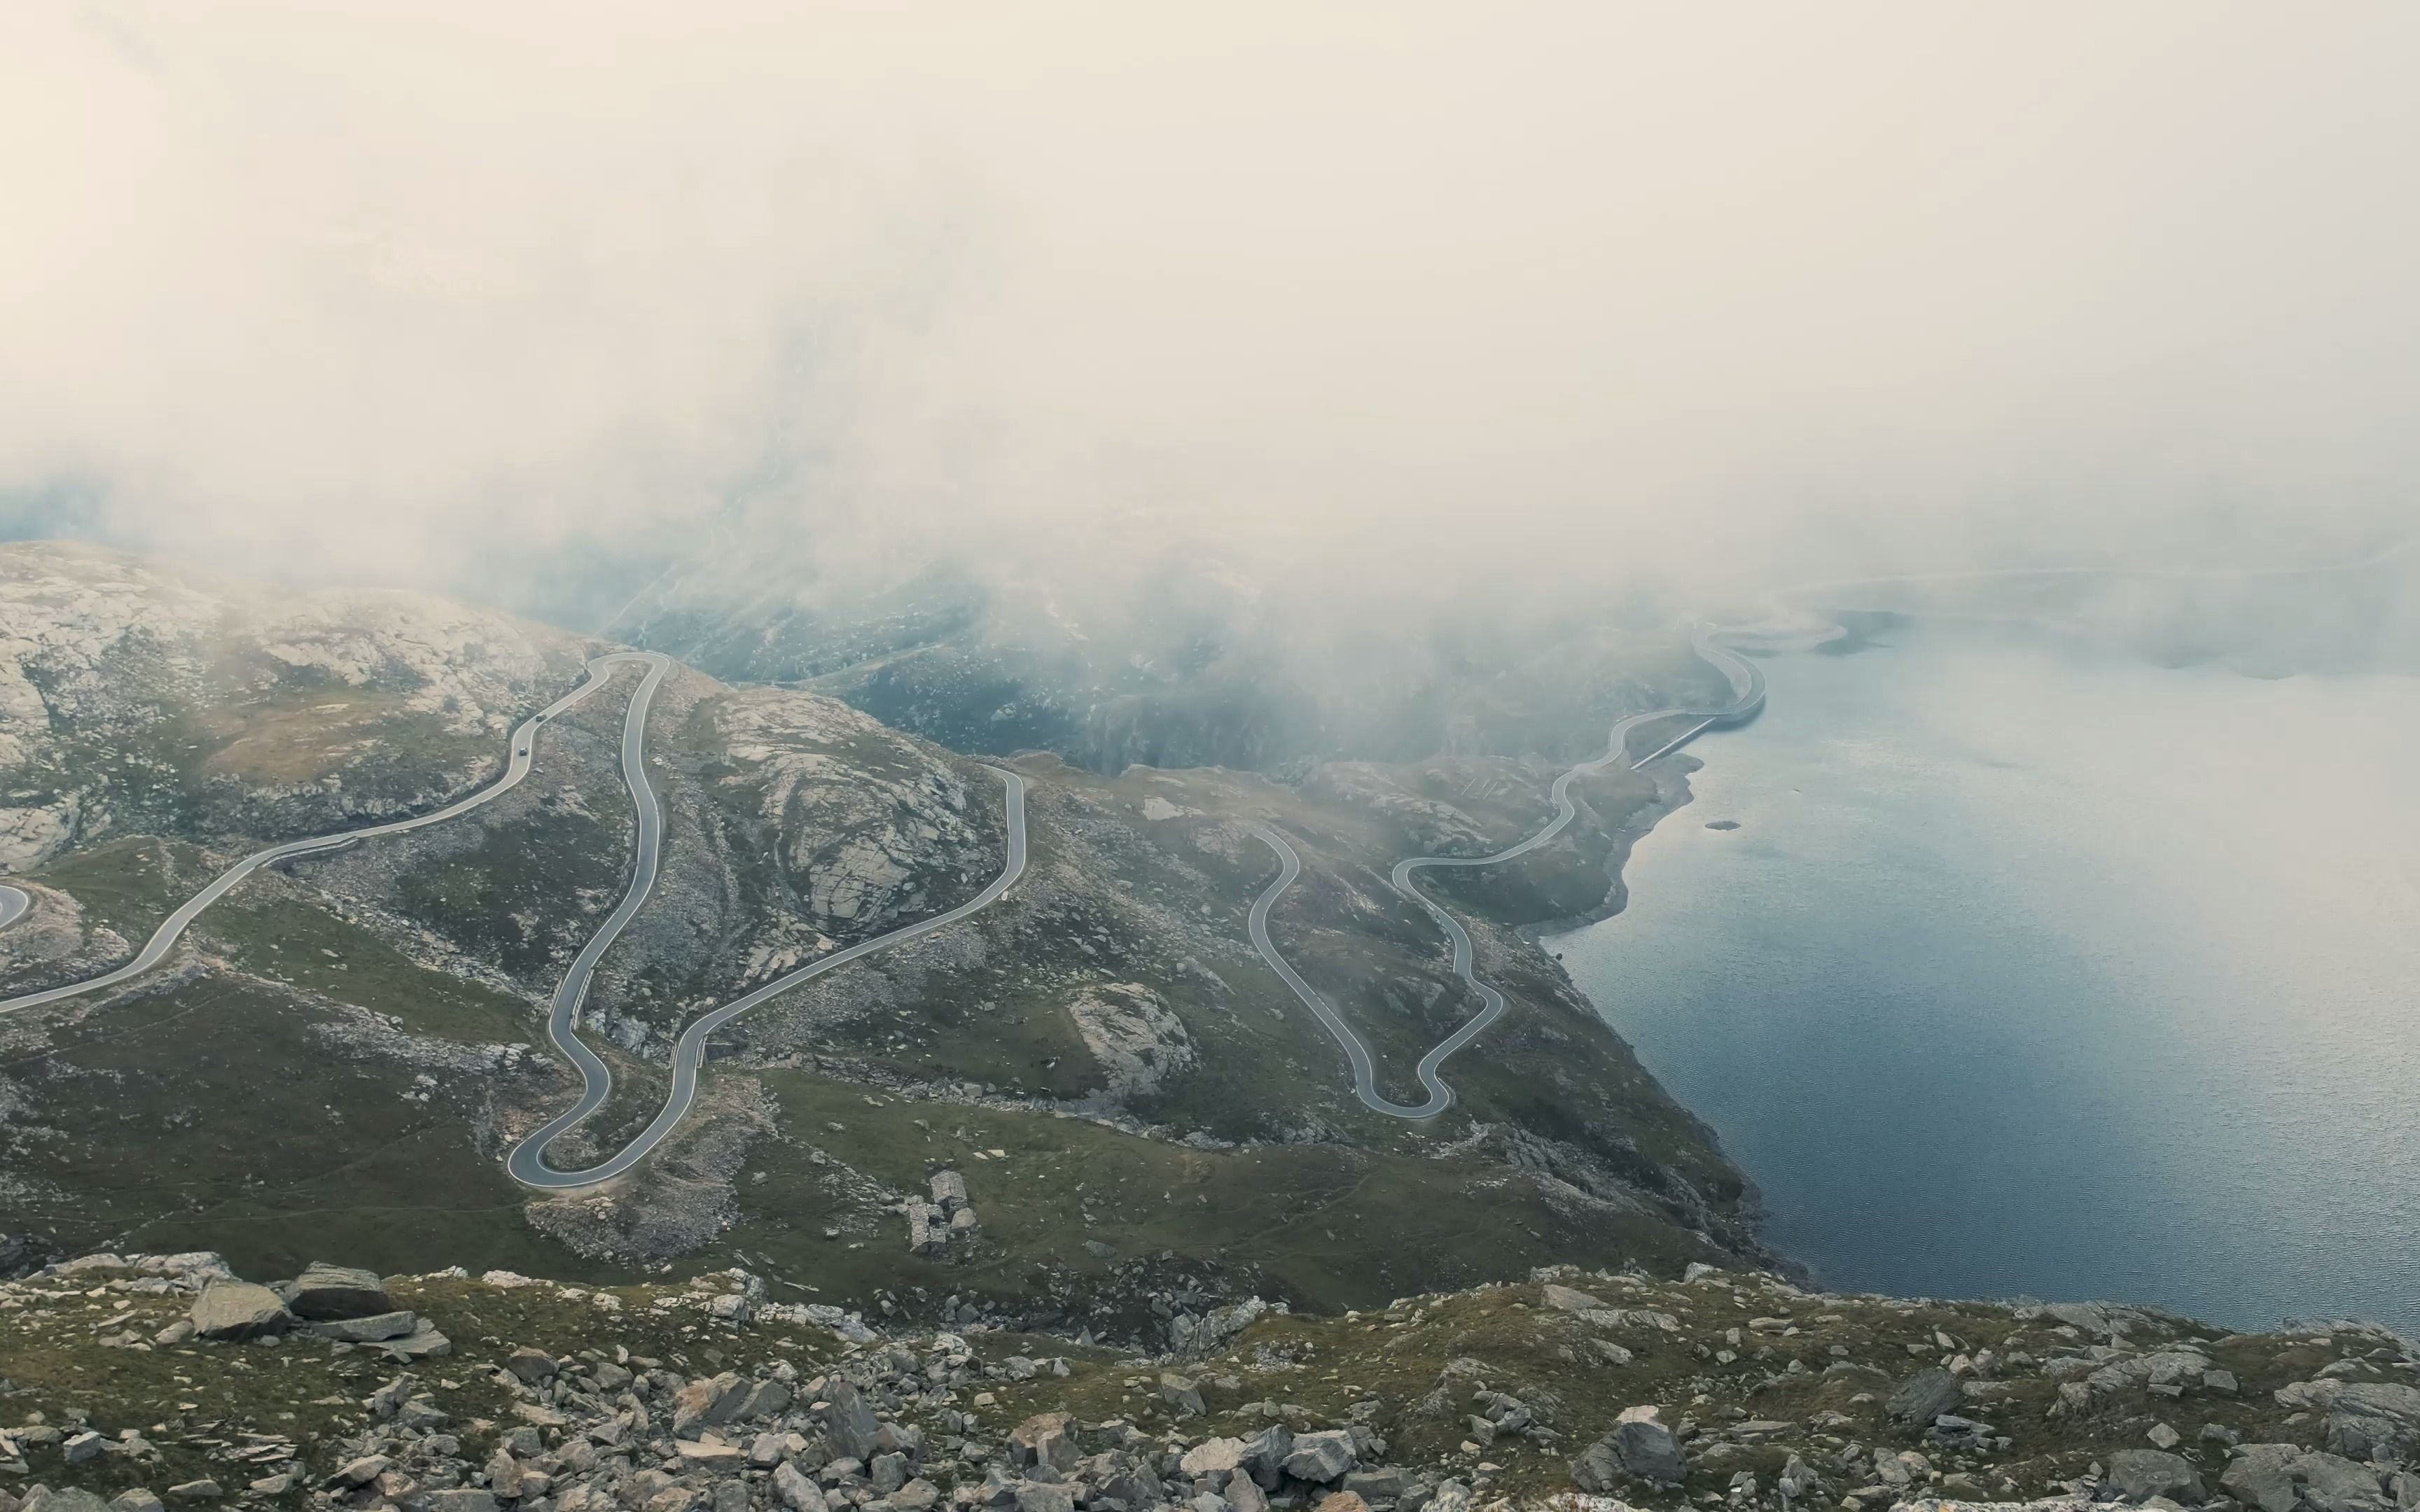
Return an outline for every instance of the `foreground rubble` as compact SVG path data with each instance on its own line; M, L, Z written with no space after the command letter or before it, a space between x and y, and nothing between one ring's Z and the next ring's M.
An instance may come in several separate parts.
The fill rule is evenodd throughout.
M2230 1512L2408 1512L2420 1507L2420 1362L2393 1334L2357 1324L2239 1336L2148 1308L1929 1302L1805 1292L1773 1276L1693 1267L1683 1281L1559 1268L1527 1284L1404 1299L1383 1312L1317 1319L1251 1308L1182 1361L991 1331L881 1333L833 1306L769 1298L761 1280L738 1270L651 1286L590 1288L498 1273L383 1278L326 1264L267 1285L234 1278L215 1256L86 1257L0 1288L0 1512L143 1512L226 1504L406 1512L1466 1512L1474 1507L1934 1508L1985 1500L2061 1507L2097 1501Z

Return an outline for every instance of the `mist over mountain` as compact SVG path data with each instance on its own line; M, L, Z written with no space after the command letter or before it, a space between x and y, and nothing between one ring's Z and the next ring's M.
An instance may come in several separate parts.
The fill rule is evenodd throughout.
M2409 527L2420 381L2420 211L2394 193L2420 123L2399 63L2419 40L2408 8L2357 4L2318 26L2286 13L2149 4L2110 16L1924 14L1870 3L1758 20L1629 6L1554 6L1515 26L1450 7L1231 8L1184 23L1091 3L917 16L730 2L708 23L640 0L576 8L227 5L198 12L106 2L14 7L1 22L0 168L17 230L0 245L0 532L79 537L256 575L445 592L594 631L653 581L665 634L799 642L834 626L826 662L893 612L944 616L971 591L1009 648L1051 660L1051 605L1092 640L1052 696L1115 681L1094 663L1169 665L1205 618L1259 675L1352 698L1361 645L1459 640L1481 619L1693 612L1809 579L2044 565L2255 566L2358 557Z

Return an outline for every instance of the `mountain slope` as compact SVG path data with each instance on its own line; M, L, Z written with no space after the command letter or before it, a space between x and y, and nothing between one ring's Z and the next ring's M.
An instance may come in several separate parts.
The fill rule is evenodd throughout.
M1447 1069L1460 1101L1430 1124L1404 1125L1354 1101L1338 1051L1249 946L1243 919L1275 865L1248 825L1282 827L1308 866L1272 926L1303 969L1361 1029L1398 1091L1421 1050L1471 1012L1432 921L1385 885L1385 868L1414 849L1492 850L1543 820L1552 764L1490 757L1319 769L1298 785L1218 769L1096 775L1029 755L1030 870L1004 900L969 919L782 996L723 1032L695 1116L640 1174L600 1192L534 1202L502 1177L499 1153L569 1100L569 1073L538 1048L543 998L627 883L631 812L616 763L631 673L547 727L531 779L473 814L259 873L202 918L172 964L130 993L0 1019L0 1227L50 1246L214 1247L273 1267L332 1231L389 1269L452 1257L598 1278L740 1255L861 1300L922 1291L1025 1320L1082 1316L1117 1329L1169 1329L1133 1289L1068 1285L1140 1255L1202 1308L1256 1290L1323 1307L1514 1273L1547 1260L1753 1258L1753 1195L1703 1129L1659 1088L1521 928L1603 907L1626 841L1679 796L1683 760L1581 783L1582 823L1538 856L1449 884L1512 1014ZM497 769L503 726L563 690L590 646L442 605L334 598L273 614L238 589L212 597L143 564L38 548L0 552L20 625L40 612L86 626L85 702L54 705L25 748L82 798L67 849L21 876L37 907L0 937L6 991L78 978L124 956L178 901L251 843L345 825L345 806L434 805ZM689 1019L794 964L956 904L1000 869L1000 776L821 696L674 670L652 707L646 767L666 816L660 880L592 985L583 1031L616 1069L617 1095L581 1134L602 1154L656 1111L669 1046ZM293 646L326 703L376 710L370 733L308 747L321 772L306 788L168 736L214 696L248 712L294 698L272 647ZM982 1227L933 1255L906 1255L898 1208L940 1161L975 1165ZM134 750L166 751L137 788L114 775ZM424 747L392 733L415 718L444 728Z

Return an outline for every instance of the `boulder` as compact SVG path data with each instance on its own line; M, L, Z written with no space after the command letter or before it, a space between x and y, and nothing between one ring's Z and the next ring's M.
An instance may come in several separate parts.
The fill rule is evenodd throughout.
M79 1489L69 1488L43 1491L37 1495L28 1495L23 1504L24 1512L109 1512L109 1504L92 1492Z
M372 1343L409 1337L418 1330L419 1320L411 1311L392 1311L357 1319L335 1319L313 1323L312 1332L325 1337L351 1343Z
M754 1383L737 1415L740 1421L754 1421L777 1415L787 1409L792 1399L792 1395L787 1386L778 1381L767 1380Z
M1072 1469L1079 1456L1068 1430L1069 1413L1048 1412L1028 1417L1010 1432L1008 1443L1013 1461L1022 1468L1044 1462L1062 1472Z
M2335 1454L2357 1459L2394 1458L2409 1460L2420 1458L2420 1389L2394 1382L2350 1382L2339 1386L2325 1423L2327 1447Z
M868 1467L868 1478L876 1493L886 1496L904 1487L908 1478L906 1457L894 1451L876 1455Z
M350 1489L364 1486L375 1480L393 1463L387 1456L374 1455L355 1458L329 1475L324 1483L331 1488Z
M300 1318L314 1321L365 1318L396 1311L379 1276L370 1271L314 1262L283 1288L288 1309Z
M794 1512L828 1512L828 1503L821 1489L792 1464L785 1461L775 1469L772 1475L773 1490L783 1504Z
M752 1382L734 1372L725 1372L716 1377L692 1381L678 1389L674 1395L674 1431L676 1436L688 1436L700 1427L724 1424L737 1416L752 1388ZM863 1458L864 1455L852 1453L850 1457Z
M1371 1469L1352 1471L1344 1478L1342 1489L1371 1504L1398 1502L1409 1487L1409 1477L1402 1467L1382 1466Z
M499 1512L497 1500L489 1490L474 1488L434 1489L421 1493L420 1500L427 1512Z
M426 1319L418 1319L412 1332L406 1336L381 1341L379 1346L390 1358L400 1361L437 1357L450 1353L450 1340Z
M1905 1380L1892 1394L1885 1406L1890 1419L1917 1427L1929 1427L1936 1417L1956 1408L1963 1400L1963 1388L1958 1378L1946 1368L1934 1368L1918 1372Z
M2314 1451L2301 1454L2289 1465L2290 1473L2300 1484L2302 1497L2319 1512L2381 1512L2390 1504L2379 1474L2368 1467L2333 1454Z
M679 1463L686 1468L694 1468L711 1472L735 1472L741 1468L745 1459L744 1452L737 1445L690 1440L677 1440L675 1445Z
M1776 1488L1785 1498L1793 1501L1802 1500L1810 1494L1819 1485L1819 1476L1797 1454L1793 1453L1789 1456L1783 1471L1776 1482Z
M1593 1295L1578 1289L1550 1283L1544 1287L1544 1300L1546 1305L1562 1311L1584 1312L1605 1308L1606 1304Z
M1645 1417L1621 1423L1611 1436L1614 1450L1626 1474L1659 1487L1678 1486L1686 1478L1686 1458L1671 1431L1661 1423Z
M1017 1512L1074 1512L1073 1492L1067 1485L1057 1483L1045 1483L1027 1480L1014 1483L1014 1504Z
M882 1426L856 1385L844 1380L830 1383L826 1392L827 1411L826 1430L834 1457L868 1461L876 1450Z
M108 1503L110 1512L162 1512L163 1504L160 1498L147 1489L137 1488L121 1492Z
M1223 1478L1241 1468L1248 1448L1244 1440L1237 1438L1220 1437L1207 1440L1184 1453L1178 1466L1185 1475L1197 1478L1208 1476L1223 1484Z
M1293 1435L1282 1424L1270 1426L1248 1441L1239 1465L1263 1489L1274 1489L1279 1486L1286 1458L1293 1453Z
M1285 1473L1304 1482L1322 1484L1337 1481L1356 1466L1357 1459L1350 1433L1341 1430L1324 1430L1295 1436L1291 1451L1281 1464Z
M553 1377L558 1371L557 1362L546 1352L523 1346L515 1350L505 1362L506 1369L526 1384L536 1385Z
M1317 1504L1317 1512L1370 1512L1369 1504L1359 1495L1350 1490L1340 1490L1325 1496Z
M206 1339L237 1340L283 1334L296 1321L276 1293L265 1287L239 1281L214 1281L207 1285L192 1305L191 1319L195 1336Z
M1574 1485L1582 1491L1601 1494L1615 1491L1624 1484L1625 1473L1613 1436L1608 1434L1589 1444L1570 1464L1569 1470Z
M1188 1378L1171 1372L1162 1372L1158 1381L1158 1393L1162 1399L1174 1409L1179 1418L1202 1415L1204 1411L1204 1404L1195 1381Z
M2158 1495L2184 1504L2198 1504L2207 1495L2199 1476L2192 1464L2175 1454L2154 1449L2128 1449L2116 1452L2110 1458L2103 1483L2126 1502L2139 1504Z

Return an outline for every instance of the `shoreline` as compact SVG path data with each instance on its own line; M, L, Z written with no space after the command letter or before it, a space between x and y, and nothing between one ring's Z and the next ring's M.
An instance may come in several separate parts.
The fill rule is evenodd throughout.
M1684 750L1656 762L1648 774L1656 783L1656 798L1623 825L1605 828L1611 846L1604 863L1608 887L1598 904L1590 910L1512 929L1590 1010L1602 1025L1636 1057L1638 1050L1567 968L1560 953L1546 947L1544 936L1565 934L1616 917L1625 910L1631 895L1625 873L1637 844L1661 825L1696 802L1690 778L1707 763ZM1739 1214L1776 1270L1798 1284L1820 1284L1821 1278L1806 1261L1771 1246L1762 1232L1769 1215L1761 1185L1751 1171L1729 1150L1719 1132L1699 1110L1675 1096L1657 1076L1654 1083L1688 1119L1702 1141L1734 1168L1742 1182ZM1592 818L1594 808L1582 804Z

